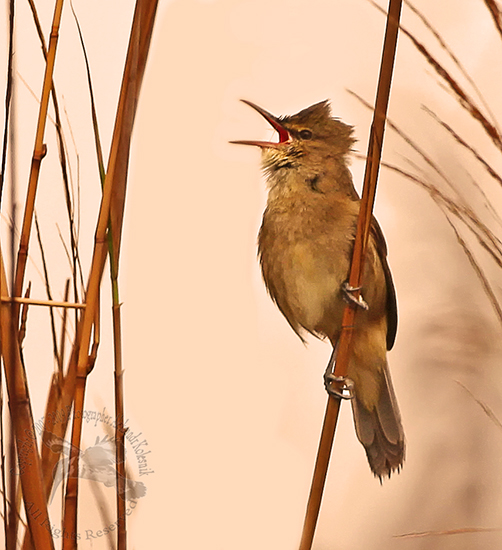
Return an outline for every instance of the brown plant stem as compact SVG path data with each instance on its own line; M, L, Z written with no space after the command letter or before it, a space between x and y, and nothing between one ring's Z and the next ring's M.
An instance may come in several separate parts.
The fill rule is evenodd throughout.
M108 250L110 261L110 274L113 304L112 308L115 372L114 370L115 402L115 432L114 437L116 456L116 502L117 524L117 545L120 550L125 550L127 542L126 520L127 516L125 496L126 492L127 476L125 465L125 435L127 430L124 425L124 398L123 375L121 329L121 320L118 277L118 265L113 247L113 231L110 220L107 234ZM72 8L78 31L85 62L89 89L97 161L103 189L105 183L106 175L101 144L90 66L82 33L77 16Z
M21 358L18 342L18 329L13 314L13 306L3 300L0 304L0 330L2 353L4 363L9 400L9 406L15 434L19 468L19 475L21 483L27 519L32 540L37 550L54 550L50 527L51 526L46 503L46 497L42 481L42 473L33 419L26 375ZM7 295L7 279L4 267L3 257L0 250L0 295Z
M15 84L13 76L15 71L15 59L14 55L15 47L14 25L15 19L15 0L9 0L9 42L7 76L5 103L5 114L1 164L0 169L0 205L2 200L7 158L9 152L10 160L11 186L11 197L14 197L16 185L16 170L15 166L16 146L15 117ZM6 550L15 550L17 541L18 523L18 508L17 503L19 494L18 487L18 480L14 470L16 462L16 451L14 427L11 419L9 426L7 442L7 457L4 453L2 428L2 472L4 513L3 515ZM2 404L1 411L2 415L0 419L3 429L3 389L4 383L2 379ZM15 212L12 212L12 236L14 232Z
M14 84L13 76L14 70L14 30L15 4L14 0L9 0L8 4L9 16L8 54L7 80L5 94L5 105L4 126L2 142L2 152L0 164L0 205L3 195L3 186L5 178L5 174L7 161L7 148L9 140L9 132L11 123L10 118L12 100ZM5 513L3 522L7 522L7 518Z
M56 307L68 309L85 309L86 305L87 304L73 303L74 302L35 299L26 296L21 298L19 297L12 298L10 297L3 297L1 300L9 303L38 305L41 306L46 306L51 308Z
M52 488L54 472L54 468L60 457L60 454L49 448L48 442L53 437L60 438L64 438L69 421L74 396L76 381L76 368L77 350L74 350L70 358L66 376L60 381L58 372L54 374L46 405L44 429L42 437L43 446L41 450L42 460L42 467L45 490L48 498ZM78 326L77 333L76 339L78 339Z
M120 304L116 303L113 307L114 356L115 366L114 378L115 384L115 415L116 421L115 434L116 456L116 483L117 491L116 498L117 516L118 520L117 529L117 546L118 550L126 550L127 544L126 517L126 490L127 474L125 464L125 438L127 430L124 424L124 392L121 335L121 323Z
M55 58L59 34L59 27L61 19L63 4L63 0L56 0L48 51L38 118L37 128L31 166L21 234L16 268L15 283L12 292L12 296L21 296L27 258L36 195L41 162L45 155L46 148L43 142L47 117L49 99L52 86L52 80L55 63ZM19 307L13 305L14 317L17 321Z
M80 329L80 338L78 344L78 354L74 411L72 431L72 448L70 458L70 468L78 473L79 451L82 427L82 413L84 402L86 378L90 370L89 359L89 349L98 306L100 285L108 251L107 231L111 220L113 232L114 265L118 263L124 208L131 135L151 38L157 5L157 0L137 0L133 21L116 118L109 159L95 236L94 250L85 298L87 306L83 313ZM77 533L78 476L73 478L70 471L65 499L64 528L69 533ZM63 550L72 550L76 548L76 540L64 539Z
M78 282L78 274L82 278L82 269L78 249L78 238L70 190L66 149L63 135L59 105L54 82L52 82L51 89L51 95L54 108L56 134L60 160L62 177L69 224L71 247L71 259L69 252L68 255L73 272L73 292L75 301L79 301ZM36 7L33 0L28 0L41 46L43 55L46 62L48 53L46 44ZM77 322L77 314L75 311L75 325Z
M349 283L353 288L361 287L365 256L370 230L384 135L386 117L391 86L398 34L402 0L390 0L389 5L382 58L373 120L370 134L364 183L349 279ZM321 503L340 406L340 400L329 395L318 451L300 546L300 550L310 550L313 540ZM338 344L334 375L341 377L346 376L351 347L351 339L356 309L348 304L344 311L341 334Z

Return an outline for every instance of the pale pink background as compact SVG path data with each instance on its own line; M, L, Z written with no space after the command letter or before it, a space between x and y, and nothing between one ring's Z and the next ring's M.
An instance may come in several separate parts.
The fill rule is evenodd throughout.
M357 150L364 154L372 115L345 91L350 88L372 103L375 92L385 18L365 0L209 0L161 1L134 134L121 271L127 400L132 431L142 431L149 444L152 475L142 479L149 489L130 521L130 547L224 550L293 549L298 545L326 399L321 376L330 351L328 345L314 340L304 347L265 294L256 259L256 236L266 197L257 151L228 144L229 139L271 138L266 122L238 100L248 98L276 114L289 114L329 97L335 115L356 126ZM469 265L438 209L423 191L406 181L383 171L375 210L386 234L400 307L400 326L396 345L389 358L407 435L408 453L403 473L380 486L369 471L362 448L354 436L349 405L343 406L315 545L317 549L499 548L501 534L457 535L438 539L399 540L391 537L406 532L500 525L501 435L455 380L461 381L496 410L500 401L499 348L500 329ZM474 123L460 111L404 36L401 37L389 114L461 183L465 178L462 155L419 108L423 102L463 130L493 163L501 162ZM83 219L84 274L88 269L99 190L90 122L85 72L70 8L65 5L55 80L68 115L79 156ZM104 145L108 149L132 9L132 1L74 1L88 48ZM461 58L496 111L500 112L501 45L481 1L422 0L419 5ZM61 269L55 268L54 286L60 289L67 268L55 225L56 214L65 223L59 184L53 128L49 125L47 142L53 158L44 160L38 206L51 256ZM88 409L112 408L112 363L106 298L100 359L89 380ZM26 6L20 2L18 71L38 96L41 86L41 58ZM25 186L38 106L19 80L19 187ZM42 415L48 377L52 369L51 346L33 338L27 345L36 417ZM389 131L383 156L405 167L411 151ZM405 7L402 22L422 37L425 31ZM357 187L362 179L363 161L354 160L353 171ZM41 13L45 30L50 28L51 11L45 4ZM105 548L105 541L82 541L81 548ZM40 258L32 241L34 264L40 268ZM76 175L76 151L71 144L73 169ZM45 292L34 269L38 294ZM99 528L99 518L92 517L89 524ZM498 189L491 197L500 206ZM102 291L109 296L106 275ZM95 432L87 432L90 445Z

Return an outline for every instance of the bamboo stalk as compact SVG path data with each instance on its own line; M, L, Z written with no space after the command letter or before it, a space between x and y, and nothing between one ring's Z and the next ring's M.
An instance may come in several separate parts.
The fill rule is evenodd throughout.
M27 258L36 195L41 162L47 151L43 142L47 117L48 106L52 82L59 32L59 27L61 19L63 4L63 0L56 0L48 51L37 126L34 149L32 159L24 215L17 260L15 284L12 292L13 296L21 296ZM17 318L18 307L14 307L15 318Z
M9 399L10 412L15 432L20 477L29 529L36 548L42 550L53 550L54 546L51 534L51 526L46 503L45 492L43 486L40 459L38 451L26 376L20 354L17 335L17 324L13 316L12 306L5 302L1 302L0 309L0 330L1 342ZM0 249L0 294L5 295L7 288L7 281L2 254Z
M51 437L55 436L60 438L64 438L70 418L70 414L74 397L76 381L76 352L73 352L70 358L69 364L66 375L62 381L55 377L46 404L44 430L42 437L43 446L41 451L42 459L42 465L44 484L47 496L50 494L53 482L54 468L60 457L59 453L49 449L46 444Z
M78 486L79 451L82 429L82 414L85 395L86 380L87 372L77 363L76 383L74 397L74 411L72 422L71 454L70 455L68 477L64 502L64 509L63 532L65 536L63 539L63 550L72 550L77 548L77 520ZM75 443L79 444L75 449Z
M356 289L361 286L364 263L370 229L384 135L386 116L390 92L398 34L402 0L389 0L387 22L374 115L370 135L364 183L349 279L349 284ZM306 514L300 546L300 550L310 550L313 540L321 503L340 406L340 400L329 395L325 416ZM341 377L346 376L351 347L351 339L356 311L353 306L347 305L344 311L341 334L338 344L335 369L335 375Z
M98 305L100 284L108 251L107 234L110 216L118 221L114 225L114 252L117 258L119 253L123 214L131 135L138 99L146 62L157 5L157 0L138 0L136 5L127 56L108 165L95 235L94 248L85 299L87 306L82 316L80 339L78 343L78 354L74 411L72 431L72 447L70 463L74 471L78 471L78 450L80 443L82 427L81 413L84 403L86 378L89 371L88 361L92 330ZM73 477L70 472L65 500L64 529L68 532L77 532L78 477ZM63 550L72 550L76 548L76 540L64 539ZM111 213L112 195L114 208Z
M51 493L54 481L55 467L60 458L61 451L58 452L48 444L51 438L63 439L67 430L74 397L76 382L76 365L78 348L74 348L70 357L66 375L63 377L59 371L54 373L46 403L44 416L45 420L43 428L41 454L42 477L47 501ZM32 550L29 531L26 531L22 546L23 550ZM68 280L65 289L65 297L68 297L69 282ZM77 323L75 340L78 341L79 328ZM61 329L64 333L65 321Z
M73 272L73 285L74 301L78 301L79 294L77 280L79 274L82 281L82 269L78 249L78 238L73 207L70 190L68 172L68 166L66 158L67 154L63 135L59 105L54 82L52 82L51 93L55 115L55 127L60 159L63 182L63 186L68 217L71 246L71 258L68 249L67 252ZM28 0L41 45L43 56L47 63L47 48L35 4L33 0ZM75 322L77 325L77 312L75 312ZM73 12L72 4L71 8Z

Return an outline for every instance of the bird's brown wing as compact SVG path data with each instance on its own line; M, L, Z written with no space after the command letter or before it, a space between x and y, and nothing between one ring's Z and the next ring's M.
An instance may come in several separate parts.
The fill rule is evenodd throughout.
M384 235L375 217L372 220L371 233L375 241L380 260L384 271L387 289L387 337L386 339L388 351L392 348L394 344L396 336L398 320L396 294L391 272L387 260L387 248Z

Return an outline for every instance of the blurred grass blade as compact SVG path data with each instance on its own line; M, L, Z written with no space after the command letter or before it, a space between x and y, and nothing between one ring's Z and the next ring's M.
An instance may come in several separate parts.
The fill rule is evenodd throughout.
M466 213L451 199L445 195L434 185L396 166L383 162L382 166L396 172L427 190L433 199L442 211L453 230L457 239L481 283L484 291L493 307L498 319L502 323L502 307L499 302L492 287L473 254L471 250L454 225L446 212L447 210L456 217L468 227L475 235L480 245L487 251L498 266L502 268L502 258L497 250L494 250L475 230L473 225L467 222L471 221L463 215Z
M423 107L427 114L439 124L453 137L456 142L473 155L473 156L485 169L492 178L496 180L498 184L502 186L502 178L496 170L470 145L448 124L439 118L435 113L425 106Z
M495 0L484 0L484 2L491 15L498 33L502 36L502 12Z
M473 99L467 93L458 82L445 68L415 36L406 29L401 26L400 29L411 41L418 51L435 71L437 75L441 78L460 105L476 120L480 123L482 127L497 148L502 152L502 137L497 129L480 110ZM367 0L380 11L384 13L386 12L372 0Z
M71 2L71 8L77 28L85 62L91 106L91 113L94 135L96 152L100 177L103 185L104 185L105 175L105 169L98 124L94 93L89 62L85 45L79 21L73 6Z
M500 135L500 130L495 116L476 83L466 70L458 58L438 32L420 10L419 10L408 0L404 0L404 2L411 11L416 14L425 26L431 33L437 41L441 47L448 55L456 65L460 72L472 87L486 111L490 117L493 124L497 129L497 130Z
M476 275L480 281L483 289L493 307L499 321L502 326L502 308L499 303L491 285L471 250L464 239L463 239L458 230L448 217L446 216L448 222L452 228L458 241L467 257Z
M394 123L388 119L388 126L399 135L426 163L448 186L455 193L455 199L448 198L441 193L442 198L450 211L468 226L469 228L483 244L482 245L497 263L502 266L502 243L483 221L476 214L468 203L459 192L457 188L447 175L417 143L406 134ZM429 191L435 201L439 192L438 188L431 184L427 184L418 178L409 178L418 183L419 183ZM351 94L364 104L367 108L372 109L371 105L355 93L349 90ZM407 177L410 177L405 171L396 169L396 167L387 165L392 169L398 171Z
M498 532L502 531L502 528L478 528L474 527L470 528L468 527L466 528L462 528L446 530L438 531L428 531L407 533L399 535L394 535L394 538L407 539L428 537L437 536L457 535L473 533L479 533Z
M485 403L476 397L466 386L457 380L457 384L459 384L482 409L486 415L493 423L497 428L502 429L502 423L489 406Z

